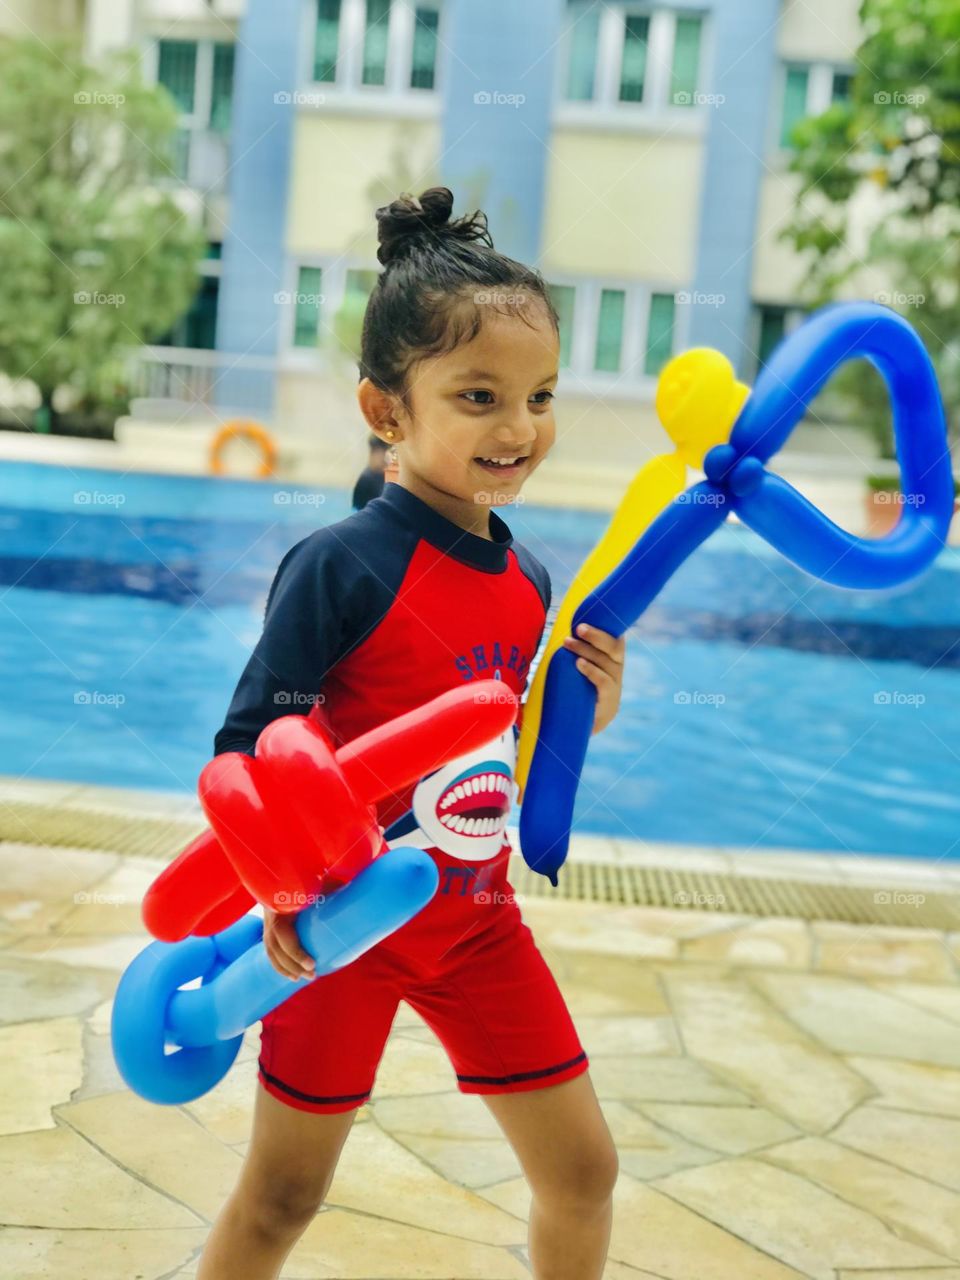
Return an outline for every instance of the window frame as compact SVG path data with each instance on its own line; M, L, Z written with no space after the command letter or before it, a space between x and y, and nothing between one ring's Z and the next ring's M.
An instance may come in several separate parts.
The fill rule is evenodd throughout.
M781 57L775 78L775 108L771 113L770 150L785 158L794 155L793 147L781 143L784 103L788 72L792 69L807 70L808 78L804 120L821 114L833 105L833 81L836 74L854 76L857 68L850 62Z
M314 53L316 21L316 0L302 0L299 79L303 89L296 100L299 109L381 114L385 111L415 116L432 116L438 114L445 81L445 61L439 54L443 46L446 15L443 0L391 0L384 85L366 85L362 83L366 26L366 0L342 0L335 81L314 81ZM437 10L437 57L434 72L434 86L430 89L411 86L416 10L420 6Z
M672 132L703 132L709 108L706 103L676 104L670 100L677 18L699 19L700 33L696 95L702 95L711 57L713 31L710 11L695 7L675 9L639 0L627 0L623 3L604 5L600 13L594 70L594 93L591 100L566 98L574 25L570 24L563 33L554 86L554 113L556 125L662 130L668 121ZM638 102L622 102L619 97L627 16L647 16L649 25L643 99Z
M321 290L323 298L318 335L324 335L315 347L297 346L295 342L296 308L292 301L286 309L280 328L280 357L285 366L294 369L319 370L326 369L334 337L330 324L345 300L347 288L347 272L352 271L371 271L378 276L382 271L382 265L374 259L347 258L331 253L289 254L284 272L284 290L292 299L298 288L300 268L319 268L321 272Z

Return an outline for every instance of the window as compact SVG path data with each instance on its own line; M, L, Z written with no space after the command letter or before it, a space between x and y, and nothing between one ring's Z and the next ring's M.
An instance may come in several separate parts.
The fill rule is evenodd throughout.
M672 355L674 319L674 294L653 293L650 299L644 372L649 376L657 376Z
M568 0L565 30L565 64L563 69L562 96L567 101L617 109L621 104L659 110L697 105L700 70L700 55L703 18L695 13L682 14L670 9L630 4L598 3L594 0Z
M297 347L315 348L318 344L321 308L322 269L318 267L302 266L298 269L297 289L294 301L295 309L293 345Z
M642 102L648 50L649 18L645 16L626 15L625 22L621 69L619 99L628 102Z
M783 69L782 92L779 115L779 147L788 149L793 147L793 130L799 121L820 115L834 103L850 100L854 74L852 70L827 63L805 64L785 64Z
M201 280L189 308L174 324L169 331L155 340L156 345L196 349L213 350L216 346L216 327L220 277L220 262L221 244L217 242L207 244L206 257L200 265Z
M789 67L786 74L781 121L780 146L785 147L792 147L792 132L797 123L806 117L809 76L809 68Z
M180 111L179 126L172 140L171 166L178 179L200 189L211 191L222 185L227 166L227 136L230 126L234 68L234 46L231 42L160 40L156 44L156 79L171 95Z
M313 79L319 82L332 82L336 81L340 19L340 0L317 0L317 23L315 37Z
M553 304L558 314L560 323L560 367L569 367L571 363L575 296L575 290L574 286L556 285L548 285Z
M312 72L314 81L349 90L379 89L394 92L435 89L440 0L343 0L314 0L316 21Z
M687 106L695 104L698 81L701 28L702 24L699 18L677 17L671 72L670 93L669 101L674 105Z
M439 15L437 8L424 6L416 6L410 88L433 90L434 86L437 54Z
M594 367L596 371L619 372L620 368L624 320L625 294L623 290L602 289L600 299Z
M783 339L785 335L787 308L762 305L759 309L759 331L757 355L758 369L767 363L771 354Z
M600 14L600 7L596 5L586 8L587 0L581 0L576 4L570 4L568 17L571 21L565 97L574 101L590 101L594 96L598 38Z

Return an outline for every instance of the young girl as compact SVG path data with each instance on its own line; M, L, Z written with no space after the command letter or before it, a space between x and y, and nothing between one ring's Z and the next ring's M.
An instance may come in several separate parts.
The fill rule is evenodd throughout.
M441 186L377 209L382 271L365 313L358 399L369 428L396 449L397 478L362 510L303 539L283 557L269 592L262 636L239 682L214 751L253 751L258 734L271 719L300 711L320 719L338 745L466 681L498 676L520 696L544 629L551 588L544 566L516 542L496 509L511 501L554 443L553 392L559 365L558 319L541 274L495 252L482 212L450 222L453 194ZM608 1246L617 1156L588 1073L588 1060L556 982L522 917L506 875L511 848L503 831L512 797L516 728L477 752L463 756L377 807L387 844L427 848L441 873L436 895L417 916L353 963L306 986L263 1019L253 1136L240 1178L209 1236L197 1280L271 1280L323 1201L357 1108L367 1100L400 999L417 1010L445 1046L462 1092L481 1094L516 1153L532 1192L528 1252L538 1280L600 1280ZM598 691L594 733L614 718L620 697L624 641L591 627L567 644ZM287 916L265 909L264 939L272 963L294 981L314 969Z

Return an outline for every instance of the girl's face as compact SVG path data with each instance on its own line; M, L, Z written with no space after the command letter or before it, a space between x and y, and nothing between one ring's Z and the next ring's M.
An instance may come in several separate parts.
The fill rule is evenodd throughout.
M376 398L383 395L364 380L359 399L369 422L382 436L392 427L399 461L399 482L465 528L487 534L489 508L510 503L555 441L555 425L552 402L559 367L559 338L544 307L528 306L525 318L490 310L476 338L446 354L414 363L408 378L410 412L394 396L378 406Z

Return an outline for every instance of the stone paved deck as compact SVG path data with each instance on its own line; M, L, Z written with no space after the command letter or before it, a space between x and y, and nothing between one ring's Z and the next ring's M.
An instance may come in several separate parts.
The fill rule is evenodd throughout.
M563 989L592 1060L592 1075L622 1159L607 1280L646 1276L674 1280L960 1280L960 936L896 929L531 899L521 907ZM161 863L112 853L0 843L0 1220L0 1275L11 1280L164 1280L195 1275L202 1243L240 1168L250 1128L259 1034L252 1028L234 1069L216 1089L190 1106L160 1109L126 1090L113 1065L109 1036L111 997L122 969L149 940L139 920L139 900ZM529 1198L516 1161L480 1099L459 1094L450 1065L430 1030L402 1005L369 1104L359 1111L326 1205L286 1262L285 1279L518 1280L530 1275L524 1249ZM891 883L946 881L944 868L890 862ZM627 845L584 839L571 856L631 857ZM703 850L701 858L737 858L733 852Z

